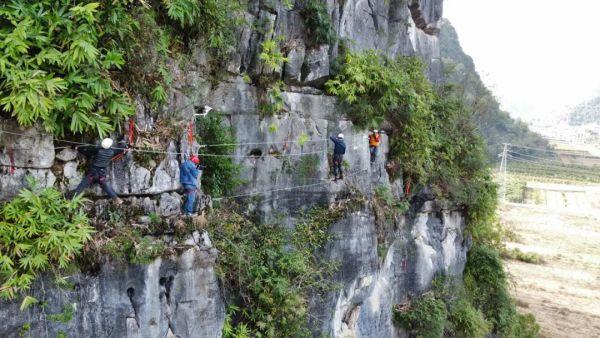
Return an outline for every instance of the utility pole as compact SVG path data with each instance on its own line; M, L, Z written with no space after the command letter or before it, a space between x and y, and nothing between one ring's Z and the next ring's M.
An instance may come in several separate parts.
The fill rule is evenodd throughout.
M502 177L501 178L502 181L500 193L501 201L503 204L506 200L507 178L507 157L510 144L506 143L503 143L503 150L501 158L501 162L500 166L499 173Z

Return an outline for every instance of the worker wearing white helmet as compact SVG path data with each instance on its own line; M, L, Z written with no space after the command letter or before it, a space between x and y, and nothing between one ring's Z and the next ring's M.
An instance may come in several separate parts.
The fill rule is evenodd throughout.
M343 156L346 150L346 145L344 141L344 134L340 133L335 137L331 136L330 138L334 144L333 165L334 181L338 180L343 179L342 165L343 161Z
M111 148L113 144L113 140L110 138L104 138L101 143L101 147L105 149L109 149Z
M114 141L110 138L106 138L101 141L100 147L94 146L89 146L77 147L77 150L84 155L92 159L91 164L86 175L76 189L73 195L76 195L82 193L84 189L93 184L99 184L104 191L118 204L122 204L122 200L117 195L111 186L107 183L107 169L114 157L124 152L126 148L126 143L120 143L118 148L112 148Z

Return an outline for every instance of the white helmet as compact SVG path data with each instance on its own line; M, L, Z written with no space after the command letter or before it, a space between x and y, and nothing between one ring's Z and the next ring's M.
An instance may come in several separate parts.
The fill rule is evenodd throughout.
M111 147L113 144L113 140L110 138L106 138L102 140L101 145L102 148L107 149L111 148Z
M344 137L343 133L339 133L337 136L338 138L343 139Z

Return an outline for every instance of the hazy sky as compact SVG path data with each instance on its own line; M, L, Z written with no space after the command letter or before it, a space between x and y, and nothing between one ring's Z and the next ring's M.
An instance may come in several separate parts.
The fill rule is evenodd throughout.
M600 0L444 0L444 16L450 20L457 30L463 48L474 60L478 71L486 83L500 100L503 108L522 118L538 117L563 111L565 106L572 106L600 95Z

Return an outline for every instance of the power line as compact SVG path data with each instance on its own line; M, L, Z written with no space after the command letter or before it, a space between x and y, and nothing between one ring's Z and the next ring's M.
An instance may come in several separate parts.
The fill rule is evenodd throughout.
M523 159L517 158L510 155L509 154L509 159L512 159L513 161L530 164L534 164L546 167L546 168L550 168L551 167L563 170L569 170L581 173L581 174L585 174L598 176L600 175L596 172L583 169L565 166L560 166L542 163L534 161Z
M594 168L587 169L582 167L578 167L572 166L565 164L553 164L546 162L540 161L536 161L532 159L528 159L514 156L509 154L509 158L515 161L521 162L530 163L547 166L559 168L563 169L576 170L588 172L597 172L592 169Z
M549 158L545 158L531 155L517 152L510 150L509 149L509 153L515 154L521 156L529 157L530 158L537 159L553 163L566 164L570 164L559 160L554 160ZM599 159L600 161L600 158L598 158Z
M515 145L511 144L510 146L513 148L527 149L542 152L553 153L563 155L568 155L581 157L586 158L593 158L600 159L600 157L598 156L589 155L573 153L570 153L567 151L552 150L539 148L534 148L532 147Z
M507 182L507 158L510 144L504 143L503 146L502 158L500 166L500 170L499 170L502 176L502 183L501 190L500 194L502 202L505 202L506 198Z

